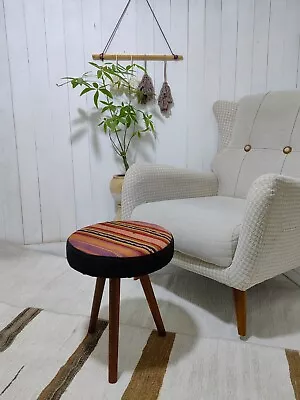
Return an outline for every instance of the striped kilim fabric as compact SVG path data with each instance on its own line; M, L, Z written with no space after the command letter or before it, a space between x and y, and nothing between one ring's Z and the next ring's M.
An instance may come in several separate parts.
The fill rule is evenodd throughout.
M9 325L0 324L0 400L27 400L31 399L44 400L214 400L300 400L300 355L298 350L289 350L239 341L207 338L197 335L184 334L176 332L167 332L165 337L158 336L157 332L137 326L121 325L123 346L120 361L124 367L120 368L118 383L111 385L107 382L107 342L109 333L107 321L99 320L95 333L86 335L86 318L76 315L67 315L29 308L24 310L13 307L5 307L0 303L1 316ZM178 311L173 318L180 318ZM143 308L134 311L143 313ZM8 336L14 339L7 341Z
M133 221L113 221L93 225L80 229L71 235L68 240L70 244L78 250L91 255L109 257L136 257L149 255L160 251L167 247L172 242L172 234L168 231L161 227L156 225L143 222Z

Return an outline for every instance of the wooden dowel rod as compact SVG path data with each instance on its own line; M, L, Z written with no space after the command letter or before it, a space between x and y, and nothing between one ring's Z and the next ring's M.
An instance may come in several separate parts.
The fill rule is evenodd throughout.
M126 61L136 60L145 61L143 60L156 61L176 61L183 60L183 56L178 54L178 58L175 59L173 55L150 54L104 54L103 59L104 60L109 60L113 61L117 60L121 61L128 60ZM102 55L101 53L99 54L93 54L92 56L93 60L102 60Z

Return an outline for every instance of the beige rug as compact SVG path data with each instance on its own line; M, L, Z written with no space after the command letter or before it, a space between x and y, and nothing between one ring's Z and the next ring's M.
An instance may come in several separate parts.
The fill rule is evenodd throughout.
M120 327L119 381L114 386L107 383L108 326L106 321L99 321L97 332L93 336L85 334L88 323L87 317L52 313L34 308L21 309L0 303L0 400L28 400L32 399L49 400L61 399L84 400L121 399L125 400L210 399L231 400L300 399L300 359L299 352L229 340L198 338L184 334L170 333L164 338L158 337L154 331L125 325Z

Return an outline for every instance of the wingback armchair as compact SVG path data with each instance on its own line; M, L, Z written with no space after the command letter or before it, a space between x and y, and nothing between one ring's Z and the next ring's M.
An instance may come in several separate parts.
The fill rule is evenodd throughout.
M239 101L232 136L228 146L218 153L213 162L211 174L159 165L133 165L126 174L123 190L122 205L122 215L124 219L143 220L159 224L167 228L173 233L175 240L175 252L173 263L178 266L213 279L233 288L237 320L238 332L240 336L246 336L246 291L253 286L282 273L300 266L300 91L287 91L247 96Z

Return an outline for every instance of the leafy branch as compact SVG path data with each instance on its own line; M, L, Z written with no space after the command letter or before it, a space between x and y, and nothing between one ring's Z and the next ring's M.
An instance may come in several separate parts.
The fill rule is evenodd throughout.
M81 77L67 77L61 78L65 81L57 86L62 86L68 84L74 89L78 87L81 88L80 96L87 95L92 95L94 104L99 111L100 121L98 125L103 129L104 133L108 135L114 150L118 156L121 158L126 172L129 168L128 159L128 152L133 139L135 137L141 138L143 134L151 133L154 134L155 128L151 114L141 109L133 103L132 99L139 99L137 87L133 84L132 79L136 74L137 70L139 69L145 72L144 68L137 64L126 65L126 67L119 64L107 63L101 65L92 62L88 63L95 68L95 73L89 72L84 73ZM121 94L125 94L128 98L124 101L121 101Z

